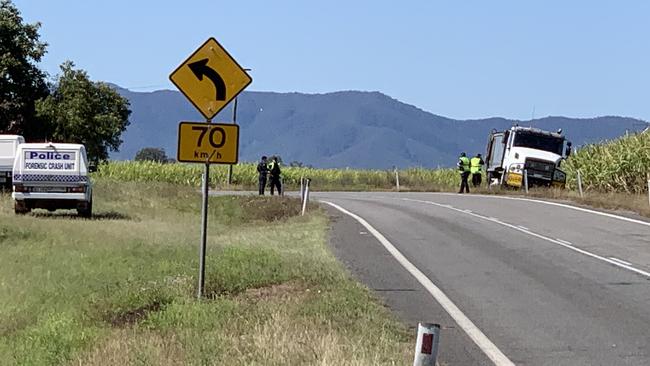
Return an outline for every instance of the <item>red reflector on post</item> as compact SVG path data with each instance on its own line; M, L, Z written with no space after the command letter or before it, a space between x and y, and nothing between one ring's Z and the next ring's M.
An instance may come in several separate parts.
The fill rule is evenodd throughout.
M423 334L422 346L421 353L426 354L432 354L433 342L434 337L433 334Z
M415 355L413 365L416 366L432 366L436 365L440 336L440 324L424 323L418 323L418 330L416 340Z

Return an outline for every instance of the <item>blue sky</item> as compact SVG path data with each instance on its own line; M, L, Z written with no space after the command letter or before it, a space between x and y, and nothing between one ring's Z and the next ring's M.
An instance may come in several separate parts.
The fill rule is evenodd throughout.
M621 115L650 120L650 1L520 1L399 1L367 0L289 1L238 0L227 1L109 0L14 0L28 22L43 22L41 35L50 45L41 66L51 74L57 73L60 62L70 59L96 79L112 82L136 90L173 89L167 75L210 35L216 37L243 66L251 68L254 81L248 90L320 93L341 90L381 91L395 98L434 113L456 118L479 118L493 116L526 119L550 115L589 117L601 115Z

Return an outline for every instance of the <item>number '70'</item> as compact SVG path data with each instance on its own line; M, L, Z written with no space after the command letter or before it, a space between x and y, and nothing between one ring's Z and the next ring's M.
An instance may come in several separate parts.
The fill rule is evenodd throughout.
M213 148L221 148L225 144L226 134L224 129L220 127L216 126L211 128L207 126L192 126L192 131L201 131L198 140L198 146L201 147L206 134L209 130L208 141Z

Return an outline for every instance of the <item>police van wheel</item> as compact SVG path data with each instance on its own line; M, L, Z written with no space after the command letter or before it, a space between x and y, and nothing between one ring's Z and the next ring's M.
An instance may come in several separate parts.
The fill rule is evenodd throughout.
M91 218L92 216L92 201L89 201L85 207L86 208L79 208L78 207L77 212L80 217L87 218Z
M15 214L19 215L23 215L29 213L30 211L25 202L17 201L15 201L14 206Z

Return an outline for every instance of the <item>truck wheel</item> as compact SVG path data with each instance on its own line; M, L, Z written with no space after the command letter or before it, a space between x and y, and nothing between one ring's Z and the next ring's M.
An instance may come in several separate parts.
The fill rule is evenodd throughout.
M91 218L92 216L92 199L91 201L87 203L86 207L82 209L80 208L77 209L78 214L80 217L87 218Z
M22 215L26 214L30 212L30 210L24 201L15 201L14 206L15 214L20 215Z

